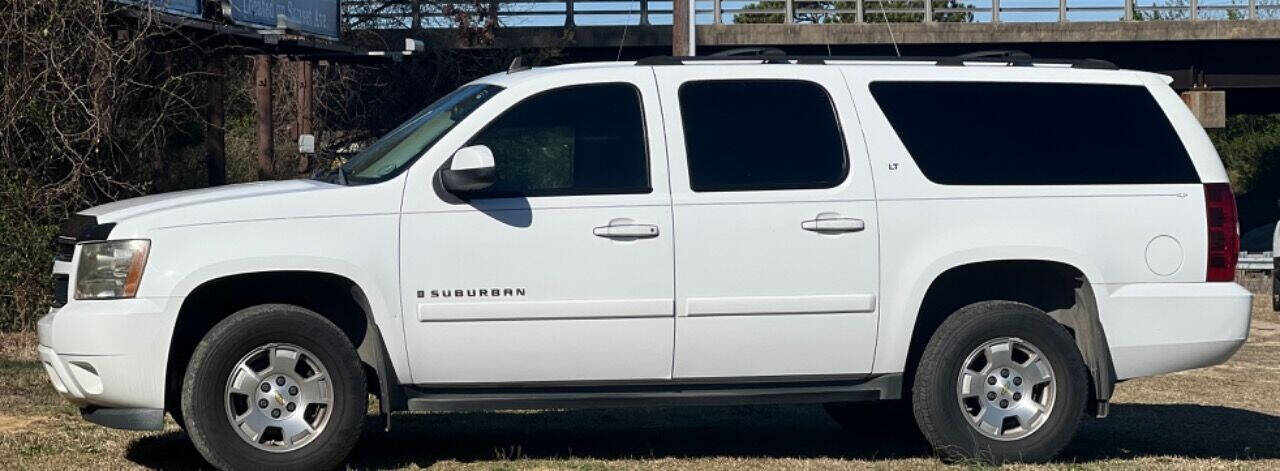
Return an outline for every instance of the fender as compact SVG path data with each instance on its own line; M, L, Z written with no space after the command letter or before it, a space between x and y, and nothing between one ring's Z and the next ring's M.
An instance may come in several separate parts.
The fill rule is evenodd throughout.
M1076 304L1072 309L1055 311L1049 315L1076 332L1076 341L1092 377L1098 415L1106 415L1105 404L1110 398L1114 388L1115 379L1114 368L1091 284L1103 282L1100 272L1082 254L1056 247L1032 246L1003 246L964 250L936 258L922 269L913 269L910 263L898 266L894 273L898 279L887 273L882 283L884 306L880 320L874 372L905 371L914 328L928 290L942 274L953 269L977 263L1021 260L1051 262L1073 267L1085 277L1076 288ZM890 291L892 286L910 286L898 292Z
M400 331L399 302L388 303L369 274L361 268L344 260L325 257L307 256L287 256L250 257L223 261L198 268L174 284L173 292L175 296L185 297L204 284L230 276L283 271L308 272L331 274L349 280L354 286L352 295L362 307L369 327L360 349L360 357L374 367L382 384L381 391L390 391L399 387L398 382L384 383L390 379L398 378L397 371L409 371L407 353L400 334L389 338L382 335L383 327L389 328L394 335ZM383 407L390 405L384 402Z

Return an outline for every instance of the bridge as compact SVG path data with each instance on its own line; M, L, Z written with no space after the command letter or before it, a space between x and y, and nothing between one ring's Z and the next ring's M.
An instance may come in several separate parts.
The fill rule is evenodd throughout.
M1017 49L1039 57L1088 57L1108 60L1126 68L1155 71L1175 77L1174 88L1226 91L1228 113L1280 112L1280 45L1280 0L1159 0L1146 4L1136 0L751 0L694 0L695 40L699 55L735 47L768 46L784 48L789 53L816 55L951 55L987 49ZM474 21L492 17L500 23L489 42L468 41L453 27L460 12L475 4L468 0L347 0L342 3L347 31L372 31L392 42L415 37L436 48L561 48L569 61L631 59L671 52L675 3L669 0L507 0Z
M1280 40L1280 20L1280 6L1280 0L1161 0L1165 5L1143 5L1134 0L983 0L975 5L953 0L694 0L697 44L714 47L852 44L969 44L1237 40ZM671 46L674 1L626 0L504 0L492 13L501 26L493 43L471 43L447 33L470 0L347 0L342 3L346 28L427 33L436 47L557 47L566 45L565 30L573 31L571 47Z
M699 56L745 45L779 47L797 55L886 56L953 56L978 50L1020 50L1040 58L1098 58L1125 68L1167 73L1206 127L1223 126L1227 114L1280 113L1280 0L430 0L328 0L325 12L340 8L341 15L316 14L326 1L312 3L317 10L288 11L303 27L285 15L262 14L237 22L234 13L206 11L204 0L169 0L164 10L151 0L115 0L126 16L155 17L208 48L209 104L206 111L210 130L223 129L224 54L255 55L255 116L260 167L269 169L273 151L271 80L272 57L286 57L298 70L299 90L309 90L310 66L320 60L356 61L432 57L416 53L419 46L447 49L506 48L514 49L555 48L563 51L562 61L621 60L669 54L686 29L674 27L675 19L692 17ZM210 184L221 184L225 173L224 143L220 131L205 134ZM309 97L298 100L298 134L309 135L312 110ZM223 0L268 10L286 0ZM321 16L334 21L325 25L305 23ZM395 51L402 43L414 50ZM364 50L371 45L386 51Z

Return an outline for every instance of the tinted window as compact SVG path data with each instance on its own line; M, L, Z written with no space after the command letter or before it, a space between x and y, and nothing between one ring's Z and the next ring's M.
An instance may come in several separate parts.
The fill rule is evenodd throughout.
M1184 147L1159 105L1143 86L1112 85L948 82L880 82L871 84L871 92L922 172L932 181L943 184L996 185L1032 185L1198 183L1198 176Z
M678 92L684 129L691 188L696 191L729 191L822 188L832 187L843 181L847 173L847 164L842 137L831 99L821 86L812 82L784 80L755 80L751 81L701 81L684 83Z
M572 195L614 193L646 193L650 191L642 109L638 90L630 84L593 84L556 89L533 96L517 104L498 117L467 145L484 144L493 152L497 171L497 181L490 189L471 195L477 197Z

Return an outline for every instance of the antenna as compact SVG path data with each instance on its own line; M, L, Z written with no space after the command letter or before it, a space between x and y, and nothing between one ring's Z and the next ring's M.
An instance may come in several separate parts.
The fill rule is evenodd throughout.
M511 74L525 70L528 70L532 67L523 65L522 56L516 56L512 61L509 66L507 70L507 74Z
M631 8L630 3L628 3L627 23L624 23L624 27L616 56L614 61L620 61L621 56L625 41L629 24L629 19L631 14L633 10Z
M880 0L877 2L883 19L891 39L895 53L898 57L902 56L892 29L891 25L884 7L884 0ZM930 1L932 0L925 0Z

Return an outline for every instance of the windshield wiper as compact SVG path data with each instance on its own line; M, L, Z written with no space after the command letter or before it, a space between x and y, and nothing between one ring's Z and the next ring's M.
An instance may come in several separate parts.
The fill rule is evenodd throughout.
M334 169L326 171L320 171L313 175L312 179L346 186L348 185L348 181L345 169L343 166L339 166Z

